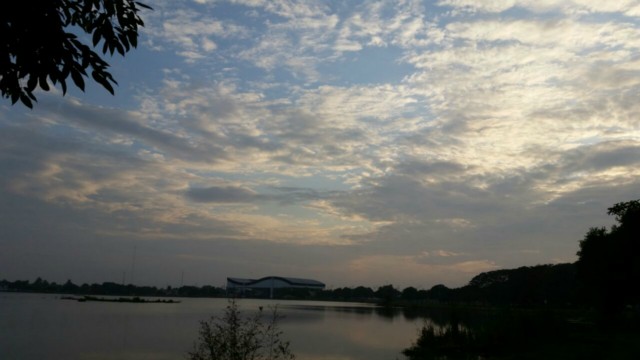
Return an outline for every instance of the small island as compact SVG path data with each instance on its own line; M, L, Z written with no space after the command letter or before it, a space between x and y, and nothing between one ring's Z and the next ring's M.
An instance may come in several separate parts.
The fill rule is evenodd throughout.
M73 296L64 296L60 298L63 300L74 300L80 302L85 302L89 301L98 302L105 302L128 303L180 303L180 301L169 299L161 299L149 300L138 297L137 296L133 297L106 298L90 296L75 297Z

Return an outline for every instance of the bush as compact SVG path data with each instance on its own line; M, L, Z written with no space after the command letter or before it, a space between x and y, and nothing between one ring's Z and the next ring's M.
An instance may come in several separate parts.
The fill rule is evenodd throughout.
M585 346L580 339L569 339L566 320L551 311L503 310L494 313L480 324L462 324L455 310L451 313L450 322L443 326L436 326L428 323L423 326L416 341L408 348L402 351L410 360L443 360L516 359L520 360L527 359L585 359L583 351L576 351L575 344L580 348ZM569 353L564 353L565 349L569 349Z
M188 353L188 359L193 360L263 360L296 359L289 349L289 342L281 339L282 332L278 327L278 322L281 317L277 312L277 306L273 308L269 319L265 323L262 307L254 315L247 317L242 316L236 300L230 299L224 313L221 317L212 317L208 320L200 323L199 337L194 346L193 351Z

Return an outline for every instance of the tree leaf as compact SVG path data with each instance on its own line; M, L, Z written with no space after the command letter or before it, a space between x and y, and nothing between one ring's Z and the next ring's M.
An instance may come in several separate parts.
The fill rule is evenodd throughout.
M83 78L81 74L78 70L74 69L71 69L70 73L73 81L77 87L81 89L84 93L84 88L85 86Z
M20 99L23 104L31 109L33 109L33 105L31 100L28 95L22 94L20 95Z
M123 57L125 53L124 47L121 44L120 42L116 41L114 43L119 54L120 53Z
M126 35L120 30L117 36L121 45L124 46L125 52L128 52L130 49L130 47L128 39Z
M141 7L149 10L153 10L153 8L143 3L139 2L135 2L137 5Z
M129 32L128 35L129 41L132 47L136 48L137 46L137 34L132 32Z
M100 42L101 38L101 32L99 27L97 27L94 31L92 40L94 48Z
M102 73L93 70L92 75L93 79L100 84L108 91L113 95L115 94L113 88L107 79Z
M47 78L46 74L43 74L39 79L39 84L42 89L46 91L49 91L50 89L47 82Z
M27 89L32 90L34 90L37 85L38 81L38 77L33 74L29 77L29 79L27 83Z
M66 95L67 89L66 82L63 78L59 80L61 81L60 82L63 93L63 95Z

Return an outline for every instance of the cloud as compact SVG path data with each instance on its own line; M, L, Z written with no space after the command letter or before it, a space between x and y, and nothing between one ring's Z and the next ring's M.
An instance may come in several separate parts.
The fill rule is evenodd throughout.
M193 161L203 161L214 162L225 158L224 152L217 145L200 142L195 144L188 135L180 136L172 132L161 130L145 125L146 118L140 113L123 111L112 108L100 107L82 104L74 99L70 99L54 106L43 102L42 107L49 111L49 119L65 124L70 124L128 137L163 152L165 156L173 156Z
M385 46L392 45L404 48L427 45L433 41L430 37L434 35L430 24L424 18L425 8L419 1L408 1L403 3L385 2L364 3L345 20L342 29L342 39L359 42L364 46Z
M442 0L437 3L441 6L448 6L464 12L471 12L500 13L510 9L517 8L524 9L536 13L541 13L557 11L567 14L617 13L622 13L631 16L637 16L637 11L638 5L634 0L629 0L614 2L606 2L583 0L566 1L560 0L539 1L531 0L503 0L488 2L479 2L471 0Z
M563 159L562 169L565 173L588 172L600 172L610 170L617 168L623 168L626 173L629 169L636 168L640 160L640 142L636 141L623 141L616 141L604 142L582 146L564 154ZM632 176L633 172L627 174ZM616 178L620 175L616 173Z
M218 49L216 39L226 40L230 38L238 40L247 38L251 32L246 28L231 21L221 21L207 16L205 12L183 6L177 7L171 1L154 5L155 11L145 15L149 18L143 30L148 40L157 51L169 47L175 49L175 53L191 63L202 60L207 59L208 54ZM203 3L199 4L206 9L210 5Z
M146 244L157 256L153 262L166 275L162 260L176 268L194 266L204 282L212 271L258 277L269 271L292 273L307 271L341 285L394 283L429 287L437 283L464 284L475 272L575 258L577 243L590 226L609 225L606 207L637 197L638 184L640 67L637 16L640 8L635 2L546 1L442 1L430 4L419 1L330 3L246 0L238 1L158 2L147 16L141 49L122 63L114 59L113 74L144 64L144 71L127 70L132 82L122 83L115 99L88 91L80 97L53 97L43 94L36 110L28 112L8 105L0 107L0 180L3 217L13 239L0 239L23 258L37 254L38 246L55 254L57 264L72 260L53 245L95 261L94 271L119 273L133 242ZM8 261L0 256L0 273ZM12 259L11 271L20 268Z
M377 255L357 258L350 262L349 267L348 277L356 283L366 277L377 279L377 283L381 285L390 283L400 287L412 285L424 288L429 288L440 283L456 284L454 286L463 286L473 275L483 272L497 269L496 263L486 260L473 260L461 262L452 262L444 264L431 264L422 262L413 256L401 256ZM451 279L460 279L453 283ZM389 269L395 269L391 273Z
M250 203L273 202L281 206L287 206L313 202L334 197L340 196L340 192L332 191L321 192L314 189L308 188L273 186L269 186L261 193L245 187L228 185L226 186L190 187L185 193L185 197L192 201L203 203Z
M190 188L186 193L186 197L193 201L200 202L231 203L251 202L259 197L256 192L246 188L229 186L211 186L213 187L201 188Z

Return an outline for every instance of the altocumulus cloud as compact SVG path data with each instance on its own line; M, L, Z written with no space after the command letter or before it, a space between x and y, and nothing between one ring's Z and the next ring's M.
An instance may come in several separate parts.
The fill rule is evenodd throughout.
M229 186L211 186L213 187L201 188L191 188L185 193L186 197L193 201L200 202L223 203L241 203L258 201L261 197L256 192L246 188Z
M638 198L640 141L640 46L638 1L394 1L153 1L154 11L145 14L146 26L138 49L124 59L113 58L113 72L119 83L115 98L89 86L85 95L72 91L65 97L43 94L33 112L4 103L0 107L0 228L7 229L1 238L0 273L15 279L56 274L54 280L105 281L127 269L134 246L147 265L140 265L139 281L163 286L183 270L197 283L223 284L225 276L287 275L319 278L332 286L397 284L429 287L435 284L462 285L478 272L505 267L574 260L578 242L589 227L610 224L604 210L613 203Z

